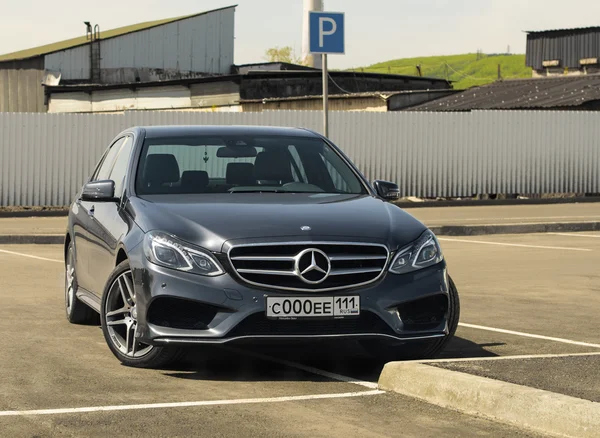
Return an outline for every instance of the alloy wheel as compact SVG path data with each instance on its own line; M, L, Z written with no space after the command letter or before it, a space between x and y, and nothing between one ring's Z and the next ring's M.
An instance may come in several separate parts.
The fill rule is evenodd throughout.
M109 288L105 306L105 310L106 328L108 332L110 340L120 353L129 358L140 358L148 354L154 347L137 341L137 329L138 325L137 316L136 298L133 283L133 279L131 270L127 270L118 276L113 282Z

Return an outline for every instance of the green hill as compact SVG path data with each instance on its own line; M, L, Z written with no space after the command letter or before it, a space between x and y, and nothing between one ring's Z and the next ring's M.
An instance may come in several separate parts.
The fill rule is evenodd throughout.
M493 82L498 78L498 63L501 67L501 74L503 78L526 78L531 77L531 69L525 66L525 55L519 54L480 54L472 53L470 54L399 59L376 64L359 69L360 71L382 73L410 75L418 75L417 65L421 65L422 76L448 79L454 82L454 89L464 89Z

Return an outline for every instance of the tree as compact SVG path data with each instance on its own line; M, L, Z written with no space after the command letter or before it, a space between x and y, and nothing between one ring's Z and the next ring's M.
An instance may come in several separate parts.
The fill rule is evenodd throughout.
M265 51L265 59L269 62L281 62L297 64L303 65L303 61L300 57L296 56L295 51L290 46L286 46L281 48L277 47L270 48Z

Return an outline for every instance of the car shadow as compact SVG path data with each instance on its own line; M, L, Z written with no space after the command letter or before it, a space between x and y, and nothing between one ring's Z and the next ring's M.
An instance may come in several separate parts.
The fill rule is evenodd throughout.
M163 374L170 377L189 380L236 381L258 382L263 381L294 381L329 382L333 379L311 373L270 360L255 357L254 354L259 353L258 349L247 350L239 349L232 350L213 346L204 348L189 348L181 359L167 368L163 368Z
M351 378L371 382L376 382L386 362L374 358L365 353L361 348L351 344L329 344L307 345L300 344L281 346L268 345L254 346L238 346L234 348L208 347L188 349L182 358L170 367L163 370L164 374L174 378L192 380L234 381L296 381L331 382L337 379L300 369L296 366L279 362L291 362L302 367L309 367ZM464 338L454 337L439 358L465 358L492 357L498 355L485 348L504 345L500 343L479 344Z
M498 354L488 350L487 347L503 346L507 344L501 342L487 343L478 344L478 343L471 341L467 339L455 336L448 344L444 351L437 357L441 359L452 358L472 358L491 357L498 356Z

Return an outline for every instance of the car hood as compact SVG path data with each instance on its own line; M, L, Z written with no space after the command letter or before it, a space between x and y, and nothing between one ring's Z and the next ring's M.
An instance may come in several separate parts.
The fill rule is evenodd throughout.
M143 231L159 230L175 235L181 239L216 252L222 251L224 243L234 240L269 240L273 239L363 241L386 244L391 250L415 240L427 227L409 214L394 205L367 195L273 193L234 193L229 194L175 195L150 195L143 198L131 198L128 205L129 212ZM301 230L301 227L310 227L310 230Z

